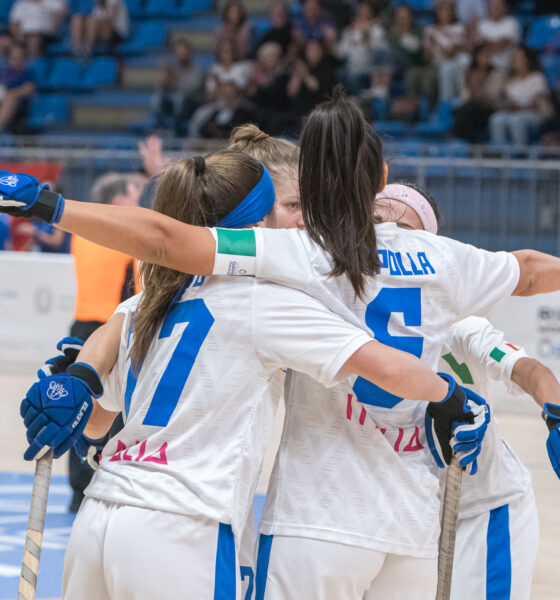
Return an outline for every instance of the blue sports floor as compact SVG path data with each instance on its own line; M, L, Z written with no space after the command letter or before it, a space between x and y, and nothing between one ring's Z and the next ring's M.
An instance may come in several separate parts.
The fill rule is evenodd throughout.
M32 474L0 473L0 600L14 600L17 596L21 562L23 553L33 478ZM67 512L71 494L66 476L52 476L51 482L38 581L37 599L42 600L60 598L64 552L73 522L73 516ZM264 496L256 496L255 501L255 520L260 519L264 502Z

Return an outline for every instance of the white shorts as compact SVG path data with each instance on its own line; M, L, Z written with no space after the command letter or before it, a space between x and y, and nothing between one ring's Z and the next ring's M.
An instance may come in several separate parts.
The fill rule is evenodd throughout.
M459 520L457 531L451 600L529 600L532 576L539 542L539 528L538 515L534 497L532 491L511 503L474 517Z
M74 522L66 553L63 577L63 600L153 600L157 598L180 598L184 600L242 600L236 546L231 527L202 517L195 517L106 502L86 497Z
M429 559L406 557L327 541L292 537L260 534L258 546L255 600L404 600L433 600L436 594L437 582L437 558Z

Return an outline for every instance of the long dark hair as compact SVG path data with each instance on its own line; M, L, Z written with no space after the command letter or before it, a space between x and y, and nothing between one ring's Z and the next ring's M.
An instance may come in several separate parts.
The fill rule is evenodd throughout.
M261 164L246 154L233 151L218 151L203 158L181 160L170 165L159 178L154 207L156 211L188 224L204 226L214 226L240 203L262 177L263 169ZM134 339L132 347L133 366L136 373L144 358L173 298L190 276L169 268L149 263L143 263L140 273L144 286L144 291L134 318Z
M365 288L365 277L374 275L378 271L379 261L373 214L375 196L381 185L384 174L382 146L379 136L367 122L359 105L345 96L341 87L337 86L331 99L317 106L306 119L302 131L299 169L300 191L303 216L310 237L332 255L334 266L329 276L347 275L357 296L362 298Z

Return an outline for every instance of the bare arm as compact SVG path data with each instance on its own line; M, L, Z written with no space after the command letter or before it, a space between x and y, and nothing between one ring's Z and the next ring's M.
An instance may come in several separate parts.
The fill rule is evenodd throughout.
M112 206L66 200L64 212L58 226L64 230L106 247L123 252L139 260L160 265L194 275L211 275L214 263L215 247L214 237L208 229L186 224L151 210L141 208Z
M520 250L512 253L519 262L520 270L520 278L517 286L513 293L516 296L530 296L538 294L554 292L560 290L560 258L555 257L547 254L532 250Z
M560 384L551 370L537 360L532 358L521 358L515 364L513 368L511 377L512 381L521 387L526 393L530 395L542 409L546 401L554 404L560 404Z
M353 354L343 367L344 372L358 375L374 383L394 395L412 400L438 402L444 399L448 392L448 384L433 371L423 361L411 354L392 348L378 342L373 341L366 344Z
M101 377L108 374L116 362L119 350L121 332L124 319L124 314L116 314L107 323L95 331L87 340L78 356L77 361L86 363L94 367ZM107 411L94 399L93 410L83 434L92 439L98 439L103 437L109 430L118 412Z

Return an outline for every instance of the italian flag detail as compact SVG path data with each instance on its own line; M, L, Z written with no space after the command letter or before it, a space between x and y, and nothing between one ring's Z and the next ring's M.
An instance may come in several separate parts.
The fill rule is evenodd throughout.
M495 348L491 351L489 356L494 360L499 363L503 359L506 354L506 353L496 347L493 347Z

